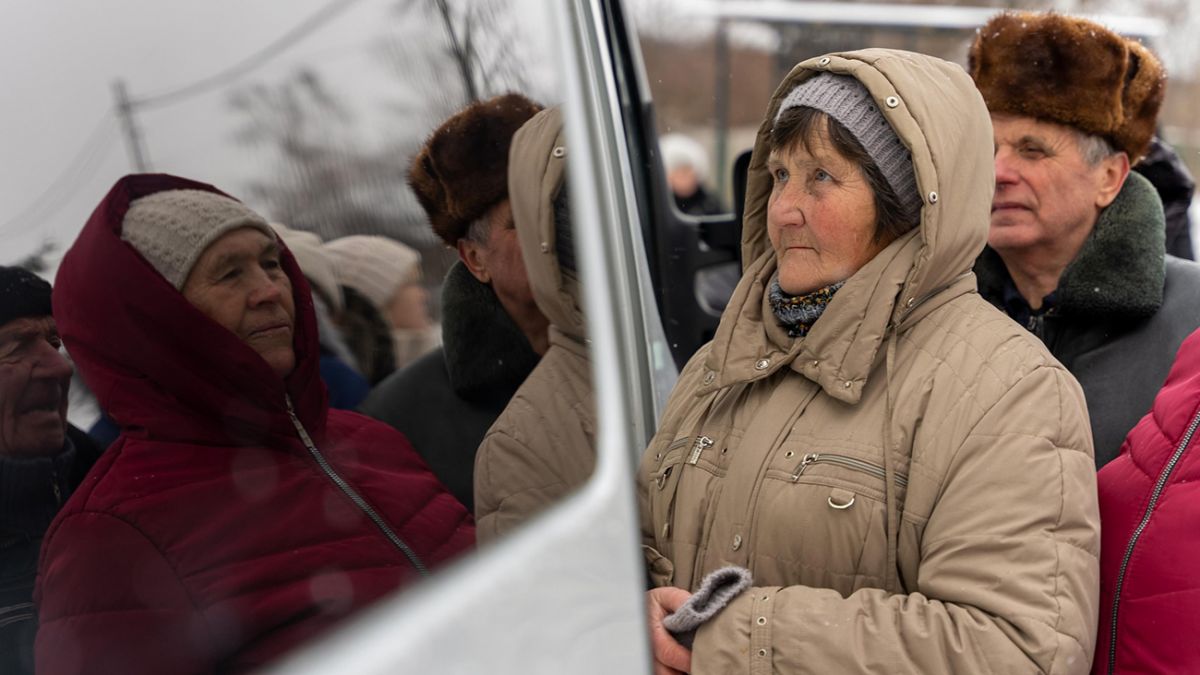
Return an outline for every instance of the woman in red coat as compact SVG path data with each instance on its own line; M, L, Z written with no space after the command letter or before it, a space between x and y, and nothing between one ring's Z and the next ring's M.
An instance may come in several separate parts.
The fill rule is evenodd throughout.
M35 663L38 673L202 673L247 671L261 666L470 547L474 532L468 513L437 481L399 432L355 413L330 410L319 376L319 347L310 290L293 258L260 216L209 186L165 175L138 175L121 179L96 210L61 265L53 297L60 334L100 403L124 429L53 522L43 546L36 597L40 621Z
M1184 340L1171 370L1150 411L1126 437L1120 456L1102 469L1098 476L1102 526L1101 591L1099 635L1093 673L1200 673L1200 574L1196 573L1200 555L1200 393L1200 330Z

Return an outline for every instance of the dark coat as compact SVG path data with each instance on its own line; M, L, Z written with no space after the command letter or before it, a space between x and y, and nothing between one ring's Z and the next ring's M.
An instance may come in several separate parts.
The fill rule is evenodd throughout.
M1200 325L1200 265L1164 254L1163 207L1148 180L1132 172L1115 201L1102 212L1091 236L1063 274L1055 294L1055 305L1028 327L1043 340L1056 358L1078 379L1085 392L1095 444L1095 457L1098 469L1116 456L1127 433L1150 407L1184 338ZM1005 285L1012 282L998 254L988 247L974 265L981 295L1003 311Z
M1200 439L1196 426L1200 421L1200 331L1187 338L1152 409L1129 434L1119 457L1104 467L1098 476L1103 534L1102 538L1100 627L1093 673L1108 673L1111 662L1114 672L1200 673L1200 578L1195 573L1195 563L1200 557Z
M1189 260L1195 259L1190 233L1190 220L1188 211L1194 194L1195 182L1187 167L1173 149L1157 137L1152 140L1149 152L1133 169L1147 178L1157 191L1163 204L1165 214L1166 236L1165 248L1169 255Z
M469 509L474 509L473 490L475 454L485 434L537 363L538 357L488 285L480 283L460 261L450 268L443 286L443 346L381 381L361 406L361 412L384 422L405 434L439 479Z
M0 460L0 674L20 675L34 673L33 657L34 639L37 626L33 604L34 584L39 553L44 534L53 518L99 457L100 449L84 432L69 425L63 450L55 457L30 460Z
M295 369L281 380L252 348L194 308L117 234L131 199L166 189L211 187L168 176L143 175L123 178L100 204L62 263L53 296L59 330L88 385L123 430L56 518L45 538L35 594L40 624L35 646L38 673L233 673L257 669L329 629L354 612L398 590L473 544L470 515L437 481L399 432L355 413L329 409L319 374L316 320L309 287L289 251L281 256L295 299Z

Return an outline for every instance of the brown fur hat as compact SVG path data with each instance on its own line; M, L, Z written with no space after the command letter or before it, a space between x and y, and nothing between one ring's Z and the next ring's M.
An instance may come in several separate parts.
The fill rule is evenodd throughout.
M491 207L508 197L507 172L509 148L514 133L543 107L518 94L509 93L484 101L475 101L445 121L429 138L414 158L408 173L408 182L428 216L435 233L452 247L465 235L470 225L484 215Z
M1162 64L1147 48L1094 22L1053 13L1031 12L1006 12L994 17L978 31L969 53L969 71L991 112L1025 116L1067 125L1108 140L1118 150L1125 151L1133 164L1145 154L1155 130L1156 119L1164 97L1166 80Z

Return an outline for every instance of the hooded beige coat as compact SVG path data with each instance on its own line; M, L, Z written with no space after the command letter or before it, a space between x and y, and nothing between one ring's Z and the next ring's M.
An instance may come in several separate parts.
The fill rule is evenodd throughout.
M549 109L533 117L514 135L509 162L509 193L520 246L535 301L550 323L548 350L488 432L476 456L474 477L477 538L481 543L511 529L585 482L594 468L595 417L585 325L578 286L573 275L561 269L555 248L556 236L553 202L564 184L566 156L560 109Z
M757 137L749 178L743 244L745 272L712 340L685 367L639 470L645 551L654 583L695 590L706 573L729 564L750 568L755 584L697 632L692 673L1087 673L1092 654L1098 594L1098 510L1088 419L1081 389L1041 343L979 297L970 267L985 243L993 185L990 117L971 81L958 66L929 57L889 50L868 50L809 60L795 67L777 90ZM791 339L775 320L763 296L777 264L767 236L766 211L772 187L766 166L768 135L780 100L799 82L821 70L852 75L864 83L911 153L924 202L920 226L886 247L845 283L806 338Z

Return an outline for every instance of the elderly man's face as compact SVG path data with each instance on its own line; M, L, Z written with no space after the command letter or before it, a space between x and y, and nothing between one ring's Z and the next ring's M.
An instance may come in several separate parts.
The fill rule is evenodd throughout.
M53 318L47 316L15 319L0 327L0 455L15 457L32 457L55 455L62 449L65 438L68 391L72 368L61 352L61 343Z
M996 185L992 207L989 245L1000 252L1054 245L1065 240L1078 240L1090 232L1100 213L1116 196L1105 159L1093 167L1086 161L1079 146L1077 132L1068 127L1027 117L1000 115L993 115Z
M460 256L471 272L481 282L490 285L507 313L525 333L535 351L541 355L547 347L547 334L548 322L536 304L527 274L511 209L510 201L506 199L491 208L484 217L488 226L486 243L475 243L464 237L458 243Z
M232 332L258 353L280 377L286 377L295 366L293 339L295 311L291 283L281 265L281 255L278 245L259 230L252 228L240 228L225 234L205 250L191 271L182 291L185 298L204 314Z

